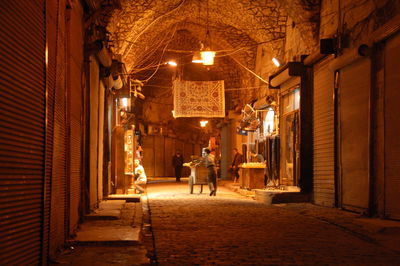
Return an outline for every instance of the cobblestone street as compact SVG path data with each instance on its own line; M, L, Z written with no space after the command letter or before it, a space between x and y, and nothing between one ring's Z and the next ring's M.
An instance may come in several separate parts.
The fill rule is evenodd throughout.
M251 265L282 264L311 265L331 264L350 265L400 265L400 253L398 249L399 242L389 243L389 248L378 241L360 227L355 226L351 221L357 219L359 215L335 209L319 207L309 204L284 204L267 206L233 192L220 185L216 197L210 197L206 187L201 195L197 185L194 194L189 194L187 183L171 183L148 183L148 201L151 214L151 220L157 258L159 265Z

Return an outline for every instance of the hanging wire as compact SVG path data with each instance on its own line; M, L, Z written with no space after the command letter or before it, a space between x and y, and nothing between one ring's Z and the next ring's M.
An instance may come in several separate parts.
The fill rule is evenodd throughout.
M206 37L205 35L206 48L209 48L211 51L211 39L209 31L209 1L207 0L206 13Z
M181 8L185 2L185 0L182 0L179 5L175 8L174 8L166 13L160 16L155 19L144 28L141 32L136 35L136 37L129 46L127 50L124 53L124 55L130 54L129 53L134 43L136 43L136 42L142 34L148 30L154 23L160 20L160 19L165 17L169 15L175 11Z
M158 63L158 65L156 69L152 74L153 75L149 75L151 76L142 82L148 82L157 72L158 71L161 64L161 62L163 59L165 52L166 49L170 43L173 39L173 36L174 36L176 32L176 27L178 26L175 26L175 29L173 35L170 40L167 43L164 48L160 57L160 59Z
M244 68L249 72L259 79L263 82L267 84L269 84L269 82L265 80L260 76L248 68L237 60L236 58L232 57L231 57L235 62Z

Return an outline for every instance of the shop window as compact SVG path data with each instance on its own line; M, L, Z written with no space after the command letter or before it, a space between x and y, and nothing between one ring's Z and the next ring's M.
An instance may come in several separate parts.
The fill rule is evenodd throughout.
M282 113L283 115L299 109L300 105L300 89L298 88L296 88L290 92L282 97L282 106L283 108Z

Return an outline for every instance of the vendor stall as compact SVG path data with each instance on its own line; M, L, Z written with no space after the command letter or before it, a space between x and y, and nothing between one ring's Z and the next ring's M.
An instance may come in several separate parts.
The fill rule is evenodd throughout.
M266 166L265 163L244 163L239 166L241 170L241 177L239 180L241 188L250 189L261 189L265 187L264 181L265 169Z

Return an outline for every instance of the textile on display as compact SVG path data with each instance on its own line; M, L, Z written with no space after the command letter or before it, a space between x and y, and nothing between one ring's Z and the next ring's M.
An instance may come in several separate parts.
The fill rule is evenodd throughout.
M192 81L176 80L173 82L174 98L174 117L224 117L225 115L224 80L216 81Z

